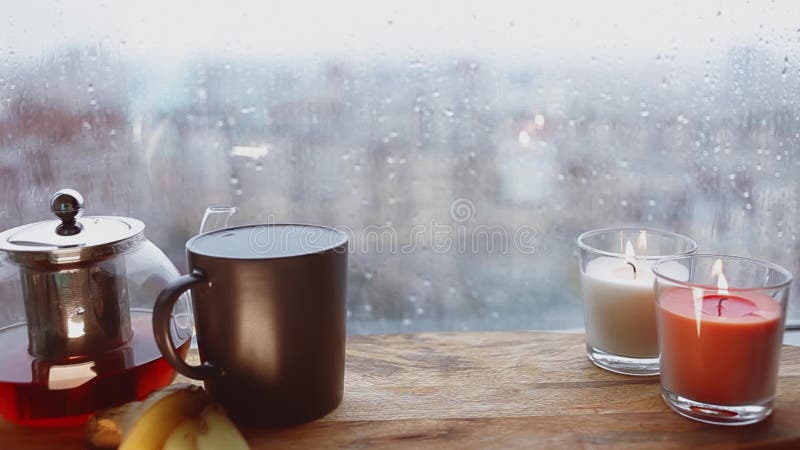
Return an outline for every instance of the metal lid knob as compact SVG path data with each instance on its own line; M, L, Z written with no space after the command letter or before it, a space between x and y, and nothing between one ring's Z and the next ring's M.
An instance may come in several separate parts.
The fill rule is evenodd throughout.
M0 232L0 254L7 253L10 260L22 266L41 271L53 270L56 266L82 264L96 264L128 251L137 246L142 239L145 226L141 221L132 218L112 216L83 216L84 206L82 195L73 189L61 189L50 198L50 209L59 219L38 222L20 226Z
M84 201L82 195L77 191L73 189L62 189L53 194L50 200L50 205L51 211L63 222L56 228L56 233L62 236L69 236L77 234L81 232L82 228L81 224L77 222L77 219L82 216L84 209Z

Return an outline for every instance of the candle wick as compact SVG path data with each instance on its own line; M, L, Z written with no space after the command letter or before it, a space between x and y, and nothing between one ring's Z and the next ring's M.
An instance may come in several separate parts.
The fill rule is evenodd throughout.
M633 278L636 279L637 272L636 267L632 262L625 262L629 265L630 265L633 271Z
M722 303L724 300L728 300L728 298L726 297L721 297L718 302L717 308L718 316L721 317L722 315Z

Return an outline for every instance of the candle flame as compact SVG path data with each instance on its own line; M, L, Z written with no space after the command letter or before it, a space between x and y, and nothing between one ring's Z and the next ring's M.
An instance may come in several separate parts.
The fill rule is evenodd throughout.
M729 295L728 286L728 284L726 278L723 273L719 273L718 284L718 290L720 295Z
M711 276L717 276L717 290L719 295L729 295L728 287L729 287L727 280L723 272L723 263L721 259L716 259L712 265Z
M647 249L647 234L646 230L640 230L640 232L637 241L637 247L639 254L644 253Z
M627 239L625 249L625 258L626 264L632 267L633 273L633 278L636 279L637 271L635 263L635 259L636 253L632 244L630 240Z
M627 242L626 240L625 252L625 256L626 262L631 262L635 259L636 253L632 244L630 240L628 240Z

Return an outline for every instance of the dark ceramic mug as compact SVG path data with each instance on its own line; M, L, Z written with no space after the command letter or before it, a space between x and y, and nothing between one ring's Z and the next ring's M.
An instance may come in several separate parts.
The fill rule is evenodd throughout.
M190 273L171 282L159 295L154 308L153 326L157 344L167 360L178 372L188 377L203 380L209 393L221 403L236 422L267 425L286 425L315 419L335 409L342 400L345 360L346 316L347 234L334 229L308 225L284 225L269 224L224 229L198 235L185 244ZM189 365L178 355L170 337L171 310L178 298L191 288L198 347L202 365Z

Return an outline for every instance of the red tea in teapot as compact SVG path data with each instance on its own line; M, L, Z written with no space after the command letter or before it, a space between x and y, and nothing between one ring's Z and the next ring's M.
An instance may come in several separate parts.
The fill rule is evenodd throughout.
M28 351L27 326L23 324L7 327L0 330L0 387L0 416L7 421L23 425L46 426L81 425L93 411L122 404L134 399L142 399L154 390L171 383L176 373L162 356L157 347L151 329L152 312L132 310L130 317L134 335L128 342L93 359L82 358L56 363L34 357ZM181 356L185 356L191 343L187 335L181 339L173 333L173 337Z

